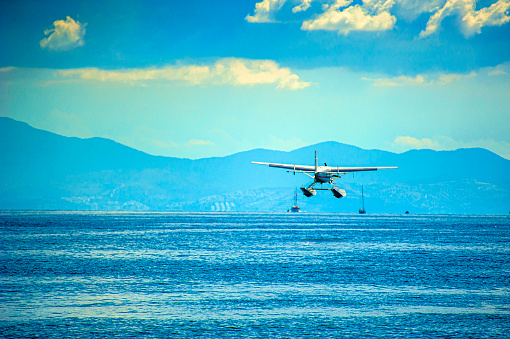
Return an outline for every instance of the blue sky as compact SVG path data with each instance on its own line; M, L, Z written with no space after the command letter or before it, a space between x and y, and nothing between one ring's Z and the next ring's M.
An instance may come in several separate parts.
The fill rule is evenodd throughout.
M402 152L413 148L452 149L467 147L484 147L510 160L510 0L479 1L469 0L402 0L328 1L256 0L251 1L5 1L0 4L0 115L26 122L33 126L68 136L109 138L151 154L189 158L221 156L255 148L290 150L318 142L331 140L366 148Z

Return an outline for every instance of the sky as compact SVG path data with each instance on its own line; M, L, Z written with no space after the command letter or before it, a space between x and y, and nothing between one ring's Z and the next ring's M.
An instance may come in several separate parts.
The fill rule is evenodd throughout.
M469 147L482 147L510 160L510 0L375 0L353 1L347 0L125 1L0 1L0 114L61 135L84 138L105 137L150 154L193 159L226 155L257 148L287 151L325 141L335 141L368 149L379 149L400 153L412 149L452 150Z

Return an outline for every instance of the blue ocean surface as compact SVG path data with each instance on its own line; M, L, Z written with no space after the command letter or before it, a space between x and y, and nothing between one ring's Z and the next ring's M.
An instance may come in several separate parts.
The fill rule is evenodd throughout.
M510 218L506 216L403 215L215 213L0 211L0 337L5 338L219 338L223 337L304 338L510 338Z

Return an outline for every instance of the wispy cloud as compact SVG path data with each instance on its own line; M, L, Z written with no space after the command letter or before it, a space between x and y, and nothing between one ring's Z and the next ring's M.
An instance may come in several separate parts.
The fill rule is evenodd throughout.
M306 146L305 142L301 139L297 137L294 137L290 139L286 139L278 138L274 136L270 135L269 138L269 142L267 146L265 146L266 148L284 151L290 151Z
M409 136L399 136L394 140L394 144L400 146L402 146L406 148L415 149L436 149L439 147L439 143L428 138L419 139Z
M362 80L369 81L373 82L373 86L382 87L387 87L408 86L425 85L430 84L425 81L424 75L418 75L415 77L403 76L388 78L379 78L371 79L373 78L362 77Z
M510 142L504 141L499 141L492 139L484 139L465 141L459 141L447 136L436 136L432 138L424 138L420 139L409 136L398 136L393 142L393 147L399 151L406 151L412 149L429 149L438 151L447 150L454 150L462 148L485 148L507 159L510 159Z
M39 128L57 133L61 135L68 136L73 136L83 138L90 138L94 136L87 123L80 115L73 113L64 112L56 109L45 114L45 118L38 124L37 128Z
M7 72L17 69L14 67L2 67L1 69L0 67L0 72Z
M508 73L508 69L505 69L504 65L497 65L499 66L489 68L488 73L488 75L492 76L496 76L507 75ZM510 68L508 67L507 67L505 68ZM506 66L508 66L507 64Z
M162 68L144 69L110 70L103 70L96 68L61 70L57 72L60 76L66 78L77 78L85 80L123 82L134 84L143 84L149 81L159 80L174 81L182 81L191 85L204 85L208 84L217 85L250 86L265 84L275 84L278 89L296 90L307 88L311 84L302 80L288 68L282 68L275 62L271 60L255 60L231 58L218 60L213 66L203 65L191 65L178 67L170 66Z
M208 140L204 140L190 139L186 144L186 146L190 147L199 146L209 146L214 145L214 142Z
M417 75L414 77L407 76L403 76L384 78L372 78L362 77L362 80L369 81L373 82L373 86L380 87L389 87L412 86L445 85L455 81L458 81L464 78L471 78L476 76L476 72L472 72L468 74L447 73L443 74L421 75Z
M431 13L435 12L444 6L445 0L429 0L425 1L421 0L397 0L395 6L395 12L398 17L402 18L407 21L413 21L420 15L424 13Z
M443 7L434 13L427 22L426 29L420 33L420 37L426 37L431 35L439 29L443 19L448 16L457 15L460 19L460 28L465 37L469 37L481 33L481 28L485 26L500 26L510 21L510 17L508 14L510 7L510 0L500 0L488 7L482 8L479 11L475 10L477 0L447 0Z
M86 25L72 19L71 17L67 16L65 21L63 20L58 20L53 23L53 28L44 31L44 34L48 36L40 41L41 48L44 48L57 51L63 51L72 49L78 47L83 46L84 44L85 27Z

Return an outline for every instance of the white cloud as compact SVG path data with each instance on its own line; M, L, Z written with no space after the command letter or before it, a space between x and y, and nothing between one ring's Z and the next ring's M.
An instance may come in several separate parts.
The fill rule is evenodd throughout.
M0 72L8 72L13 70L17 68L15 67L2 67L1 69L0 67Z
M487 68L487 74L491 76L496 76L507 75L510 69L510 64L508 63L504 64L501 64L494 67L491 67Z
M66 78L76 78L87 80L124 82L134 84L143 84L147 81L159 80L176 81L182 81L192 85L201 85L206 84L221 85L250 86L264 84L276 84L277 89L299 90L307 87L311 84L302 80L288 68L282 68L275 62L271 60L253 60L232 58L221 59L213 66L196 65L176 67L170 66L156 69L130 69L117 71L103 70L93 68L62 70L58 71L59 75Z
M390 78L378 78L374 79L363 77L362 76L362 80L369 81L373 81L373 86L380 87L387 87L408 86L425 85L430 84L425 81L424 75L417 75L416 77L402 76Z
M420 33L420 37L427 37L434 33L439 29L442 22L445 17L453 15L457 15L460 19L460 28L465 37L469 37L481 33L481 28L485 26L500 26L510 21L510 17L508 14L510 7L510 0L500 0L488 7L483 8L479 10L475 10L477 0L447 0L443 7L433 14L427 23L425 30Z
M65 21L63 20L58 20L53 23L53 28L45 30L44 34L49 36L41 40L40 43L41 48L45 48L57 51L64 51L85 45L84 44L85 27L86 25L72 19L71 17L67 16Z
M363 0L363 7L367 9L369 12L374 13L389 12L392 7L394 6L395 2L395 0Z
M323 12L316 16L302 22L301 29L309 31L319 30L334 31L346 35L353 31L365 31L376 32L392 30L397 22L397 18L411 22L417 19L422 13L433 13L429 19L425 29L420 33L420 37L426 37L438 31L444 18L457 15L459 27L464 36L469 37L480 33L483 26L500 26L509 22L510 0L498 0L489 6L476 10L477 0L363 0L361 4L353 4L353 0L293 0L297 5L291 8L293 13L303 12L309 9L314 1L322 3ZM288 0L263 0L255 5L254 15L247 15L245 19L249 22L256 23L278 22L275 19L276 14Z
M419 139L413 137L407 136L399 136L394 140L394 144L398 146L402 146L406 148L415 149L436 149L439 147L439 143L430 139L427 138Z
M154 138L150 140L149 144L150 144L160 151L160 152L156 154L161 154L162 151L168 150L172 150L176 148L180 148L182 146L181 145L171 140L164 141L157 139Z
M266 23L275 22L274 18L274 14L280 9L287 0L263 0L262 2L256 3L255 8L255 12L254 16L248 15L244 19L251 23Z
M495 69L487 74L489 74L489 75L493 76L504 75L508 74L508 73L500 69Z
M398 136L393 143L393 147L399 151L406 151L410 149L430 149L438 151L447 150L456 150L462 148L484 148L501 156L507 159L510 159L510 142L504 141L497 141L493 139L484 139L465 141L459 141L447 136L436 136L431 139L427 138L419 139L408 136Z
M304 21L301 28L303 30L318 30L337 31L342 34L347 34L352 31L383 31L392 29L396 21L395 16L391 15L389 11L394 4L394 0L364 0L362 6L358 5L354 5L341 10L339 9L349 5L352 1L337 0L333 5L324 7L325 11L316 18L311 20Z
M209 146L214 145L214 142L208 140L204 140L190 139L186 144L186 146L190 147L197 146Z
M447 74L440 74L438 79L435 82L440 85L444 85L452 82L461 80L464 78L472 78L476 76L476 72L472 72L468 74L457 74L453 73Z
M303 147L307 146L304 141L297 137L292 138L287 140L275 137L271 135L269 136L270 140L268 144L265 148L276 150L286 151L290 151Z
M352 2L352 0L333 0L335 1L331 4L327 4L327 3L322 6L323 11L332 10L337 10L344 7L348 7Z
M412 86L446 85L452 82L457 81L468 78L476 77L476 72L472 72L468 74L447 73L443 74L421 75L417 75L414 77L406 76L402 76L386 78L379 78L371 79L373 78L362 77L362 80L369 81L373 82L373 86L380 87L389 87Z
M485 26L500 26L510 21L510 17L508 14L510 7L510 0L499 0L499 1L490 6L477 11L468 11L462 19L462 28L465 36L470 36L481 33L481 28Z
M210 79L211 75L209 66L184 66L182 67L169 67L157 69L131 69L115 71L103 70L96 68L90 68L59 70L57 73L63 77L77 77L81 79L88 80L102 81L125 82L133 84L138 82L150 80L181 80L194 85L202 83Z
M441 8L444 4L446 0L430 0L426 1L420 0L396 0L396 14L401 17L409 21L414 21L420 14L424 13L428 13L435 12Z
M168 136L163 132L159 130L144 126L136 132L136 135L120 138L120 141L127 145L139 149L141 148L135 145L143 144L145 149L149 151L150 154L168 156L175 156L175 151L183 151L183 156L187 158L194 152L199 151L207 146L210 148L217 145L211 140L191 139L186 142L178 142L168 139Z
M177 142L171 139L174 135L174 133L169 133L169 131L158 126L152 126L143 123L139 123L131 129L127 134L125 129L116 134L110 127L106 130L100 128L100 124L94 124L93 127L96 130L95 135L115 140L125 145L148 153L153 155L170 156L177 150L180 150L184 148L184 143Z
M301 81L297 75L292 73L289 68L281 68L274 61L268 60L225 59L217 63L213 71L214 77L218 79L218 83L222 84L245 85L267 84L276 83L278 89L288 89L293 90L302 89L308 87L311 83Z
M36 127L46 130L51 131L58 134L66 136L71 136L83 138L90 138L94 136L88 125L86 120L82 119L79 115L72 113L63 112L57 109L50 112Z
M303 12L310 8L312 0L302 0L300 4L294 7L292 10L293 13L302 12Z

